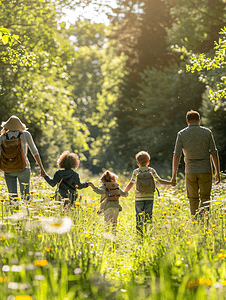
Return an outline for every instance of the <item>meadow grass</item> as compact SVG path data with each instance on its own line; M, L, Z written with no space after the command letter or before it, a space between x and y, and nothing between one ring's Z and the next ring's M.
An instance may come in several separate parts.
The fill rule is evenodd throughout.
M111 233L111 229L104 224L103 217L97 214L100 198L90 187L79 191L79 195L76 204L65 212L61 201L57 202L53 200L54 189L49 187L42 178L32 176L31 191L31 199L29 203L24 203L19 199L19 212L8 199L4 178L0 180L1 189L0 196L0 265L0 299L15 300L31 299L35 300L90 299L140 299L163 299L167 300L174 299L226 299L226 266L225 225L226 211L224 182L213 188L210 214L205 216L204 221L200 222L191 219L183 181L179 182L178 187L160 188L160 197L156 194L153 213L153 222L148 225L142 241L136 234L135 227L134 188L127 198L119 198L123 209L119 216L116 236ZM128 181L121 179L120 186L124 189ZM93 178L93 183L98 184L97 178Z

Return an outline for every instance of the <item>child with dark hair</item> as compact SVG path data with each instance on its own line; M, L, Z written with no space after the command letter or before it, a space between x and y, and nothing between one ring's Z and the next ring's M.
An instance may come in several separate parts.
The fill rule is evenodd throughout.
M128 193L124 191L119 187L118 182L118 176L112 172L108 171L104 172L100 178L100 182L103 184L99 187L96 187L93 183L89 182L89 184L93 189L94 193L101 194L101 203L100 208L97 213L99 214L104 213L104 218L106 223L112 222L113 228L114 231L117 225L117 220L119 213L122 209L121 205L119 203L119 197L121 196L126 197Z
M58 184L59 193L62 198L66 198L69 199L72 205L77 198L78 195L77 190L77 189L81 189L86 188L89 186L88 182L81 183L80 181L79 174L72 169L77 169L79 165L79 158L77 154L73 153L69 153L69 151L64 151L59 158L57 162L57 164L60 169L56 171L52 179L45 172L44 178L48 184L49 184L53 187L57 185Z

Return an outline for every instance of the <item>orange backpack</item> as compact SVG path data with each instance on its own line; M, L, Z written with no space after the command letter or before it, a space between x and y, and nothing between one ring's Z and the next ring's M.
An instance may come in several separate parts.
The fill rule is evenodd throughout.
M17 138L13 137L10 140L7 132L5 135L7 140L3 140L1 144L1 150L0 165L0 169L5 172L14 172L23 170L26 166L26 160L24 156L22 147L21 143L21 139L20 137L22 133L23 132L20 132Z
M106 182L105 184L107 192L106 191L107 199L107 200L114 201L119 199L120 195L119 184L116 182Z

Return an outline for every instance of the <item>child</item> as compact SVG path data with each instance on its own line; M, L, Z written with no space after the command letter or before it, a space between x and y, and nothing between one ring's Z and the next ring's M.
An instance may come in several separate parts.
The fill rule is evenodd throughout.
M53 187L57 185L58 183L58 187L57 187L62 198L69 198L70 202L70 204L73 204L75 200L76 200L78 195L77 191L77 187L79 189L87 188L89 185L87 182L83 183L80 182L79 174L73 170L71 169L77 169L79 165L79 159L77 154L73 153L69 153L69 151L64 151L59 158L57 162L58 167L61 169L56 171L52 179L45 173L44 178L47 182L49 184ZM66 202L65 200L64 206L66 205L68 201Z
M117 224L117 220L119 212L123 209L119 203L119 197L122 196L126 197L128 193L119 188L117 181L118 181L118 176L115 174L107 170L102 175L100 179L102 186L98 188L93 183L89 182L89 184L97 194L101 194L101 203L100 208L97 213L99 214L103 212L104 212L104 218L106 223L112 222L113 227L113 231L115 231Z
M157 180L158 183L166 185L172 185L171 181L164 180L160 178L154 169L148 166L150 162L150 155L144 151L140 151L135 157L137 162L138 168L133 171L131 179L129 183L125 189L128 192L133 186L136 181L135 199L136 221L136 226L137 232L143 236L143 229L144 223L151 222L152 218L153 204L154 199L155 183L153 177Z

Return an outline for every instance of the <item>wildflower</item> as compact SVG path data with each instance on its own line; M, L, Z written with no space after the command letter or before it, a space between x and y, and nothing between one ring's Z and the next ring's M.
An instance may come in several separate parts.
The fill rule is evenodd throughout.
M226 280L222 280L221 282L223 286L226 286Z
M81 204L77 202L76 201L75 206L79 207L80 205Z
M10 278L6 276L4 277L0 276L0 283L5 282L7 282L9 279Z
M81 275L83 271L81 268L77 268L75 269L74 270L74 274L77 275Z
M19 212L16 211L16 213L10 216L8 216L8 220L9 218L12 222L16 222L15 223L24 218L27 214L27 210L25 209L24 209Z
M189 240L187 241L186 242L187 245L191 245L191 241Z
M85 234L85 238L89 238L90 239L91 238L91 234Z
M197 289L198 288L200 284L198 279L196 278L192 279L189 279L186 284L186 288L191 289Z
M50 252L51 248L45 247L46 252Z
M78 188L78 185L74 186L77 188Z
M223 288L223 287L222 283L218 282L216 282L215 284L214 282L214 286L213 284L214 288L218 289Z
M43 267L47 265L48 261L46 260L35 260L34 263L34 265Z
M206 279L205 281L205 285L206 285L210 286L212 283L210 279Z
M223 259L224 258L224 254L222 253L217 253L217 255L219 259Z
M221 215L218 217L221 219L223 219L223 216Z
M39 233L38 238L42 238L42 235L40 234Z
M5 241L6 237L5 239L5 236L2 236L0 240L1 241Z
M54 234L54 233L63 234L71 230L71 228L73 224L71 219L67 217L63 218L53 218L49 217L51 218L42 218L41 221L43 229L48 232Z
M41 281L45 280L45 276L43 275L35 275L35 280Z
M140 213L139 214L139 215L143 215L143 212L142 212Z
M150 223L152 221L148 220L147 219L147 223Z

